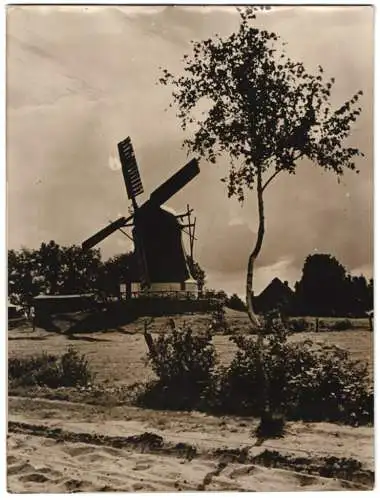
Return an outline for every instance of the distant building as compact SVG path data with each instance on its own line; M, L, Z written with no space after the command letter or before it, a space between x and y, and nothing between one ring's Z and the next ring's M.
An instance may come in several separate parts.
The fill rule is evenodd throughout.
M84 294L62 295L45 295L41 294L33 298L33 305L35 308L37 318L39 318L41 315L81 311L93 309L95 301L94 294Z
M256 297L254 297L254 302L257 312L264 313L274 309L279 309L285 312L290 312L293 306L295 293L289 286L287 281L283 282L277 277L272 280L272 282Z

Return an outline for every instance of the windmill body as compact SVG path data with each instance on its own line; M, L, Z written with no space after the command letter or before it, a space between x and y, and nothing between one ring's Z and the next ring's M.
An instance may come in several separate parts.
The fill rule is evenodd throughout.
M132 227L132 237L139 265L140 281L131 283L128 287L132 297L137 297L143 294L164 295L173 294L177 297L181 295L196 298L198 292L197 283L192 277L188 266L182 238L184 228L188 227L190 239L191 254L193 245L195 224L190 221L190 208L184 215L176 215L162 207L165 202L188 183L200 172L197 161L193 160L186 165L160 186L151 194L149 200L139 207L135 196L143 192L142 184L131 142L128 138L118 145L128 197L132 200L134 212L129 218L122 217L101 230L82 244L84 250L93 247L113 232L124 227ZM188 224L183 224L184 217L188 217Z

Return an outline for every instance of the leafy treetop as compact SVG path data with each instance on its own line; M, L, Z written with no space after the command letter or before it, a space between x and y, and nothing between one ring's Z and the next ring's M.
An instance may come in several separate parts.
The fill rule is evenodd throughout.
M241 20L239 29L225 39L218 35L203 41L192 42L193 54L184 56L184 74L176 77L164 68L160 83L173 85L173 96L182 128L197 127L194 136L185 140L184 145L190 150L214 164L219 155L226 153L231 161L228 177L222 180L227 183L229 197L236 196L242 203L245 197L244 188L252 189L258 174L260 175L260 188L262 192L280 172L295 173L297 160L301 157L305 157L340 176L347 169L356 171L354 157L362 154L357 148L345 147L344 142L361 111L358 103L362 90L356 93L336 109L331 108L330 100L335 78L326 78L320 65L316 74L309 73L303 63L292 61L284 52L279 36L275 33L253 27L250 22L256 15L253 8L239 9ZM207 113L196 113L197 105L203 101L209 107Z

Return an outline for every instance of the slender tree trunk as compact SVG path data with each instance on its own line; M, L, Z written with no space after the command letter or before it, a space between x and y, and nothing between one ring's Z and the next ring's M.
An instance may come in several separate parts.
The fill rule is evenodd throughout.
M264 203L263 198L262 175L261 169L259 168L257 176L257 189L258 211L259 217L258 232L255 246L249 257L246 280L246 299L249 319L254 327L260 326L260 321L254 310L253 297L253 277L254 265L262 246L265 230Z
M260 389L259 400L261 421L259 426L258 431L265 429L264 428L272 418L268 396L268 387L267 378L264 365L263 353L264 339L263 334L260 330L261 323L259 318L255 311L253 296L253 276L254 266L261 250L265 231L265 222L263 192L262 173L260 167L257 174L257 195L259 220L257 237L255 245L252 252L249 257L248 263L246 285L246 296L248 315L253 327L258 328L257 351L257 372L259 380L259 385Z

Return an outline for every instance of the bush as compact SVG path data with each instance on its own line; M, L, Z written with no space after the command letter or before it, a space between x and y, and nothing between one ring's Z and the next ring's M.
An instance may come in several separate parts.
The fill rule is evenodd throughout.
M354 327L353 323L349 320L348 319L344 319L342 320L338 320L333 323L330 325L329 326L329 330L334 331L343 331L351 329L355 328Z
M54 355L50 355L44 352L37 356L33 356L26 358L10 358L8 362L8 379L13 385L30 386L46 386L50 388L65 387L87 386L93 381L94 376L89 367L84 355L80 355L77 351L70 347L67 352L60 357Z
M273 317L266 326L266 338L261 355L265 371L266 399L272 412L284 415L291 419L298 419L320 421L338 421L352 424L373 422L373 391L369 387L369 379L368 368L360 363L349 360L347 352L334 346L314 345L310 339L299 343L288 342L286 330L278 323L273 322ZM263 382L259 361L259 349L257 341L247 337L239 336L233 339L238 348L237 352L229 367L220 370L217 389L214 393L214 405L221 411L238 414L259 416L263 407L262 388Z
M78 386L86 386L94 381L94 374L90 371L88 360L86 360L85 355L80 355L77 351L70 347L67 352L62 355L60 362L61 386L71 387Z
M209 326L209 331L214 333L221 332L226 333L229 331L229 327L224 307L219 303L217 307L211 314L211 318Z
M288 320L287 321L287 326L291 332L298 333L302 332L307 331L309 330L311 325L308 321L303 318L293 318Z
M350 360L347 352L334 346L327 346L307 340L297 343L288 341L288 331L278 314L272 313L266 316L264 325L260 330L260 337L242 336L231 337L237 348L235 356L228 367L216 366L216 355L210 334L199 336L193 335L191 329L174 329L170 334L162 335L154 342L153 351L149 356L152 367L158 379L147 386L137 399L137 403L156 408L208 411L241 415L260 416L269 408L270 414L288 418L315 421L335 421L350 424L365 424L373 422L373 390L370 386L368 367Z
M212 343L212 338L211 334L194 335L190 328L177 329L174 327L171 332L166 335L162 333L153 343L153 349L148 356L153 370L159 379L148 385L145 391L137 400L140 404L173 409L191 409L202 406L204 395L211 383L216 359L215 349Z
M231 338L238 348L236 354L228 367L220 369L218 373L218 383L214 391L213 405L220 411L242 415L260 415L264 402L262 398L263 374L261 367L264 366L266 371L270 370L270 392L269 399L277 402L278 409L280 408L282 395L281 388L285 368L280 358L281 353L273 349L269 353L268 346L264 347L262 357L260 353L258 341L248 337L239 335ZM276 310L264 316L264 325L257 333L264 337L272 344L273 339L285 340L286 330ZM268 365L268 357L272 357L270 369Z

